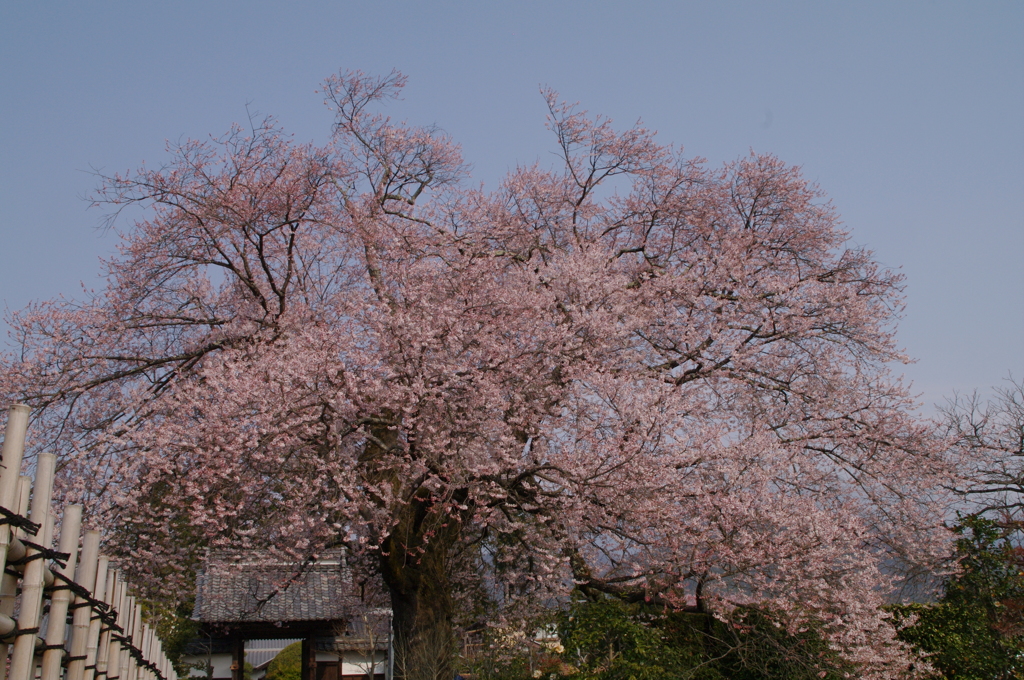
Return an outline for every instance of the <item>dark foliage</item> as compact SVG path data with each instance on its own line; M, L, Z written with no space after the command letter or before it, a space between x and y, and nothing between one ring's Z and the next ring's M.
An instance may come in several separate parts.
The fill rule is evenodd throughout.
M962 680L999 680L1024 677L1024 548L1020 547L1021 527L977 516L963 518L956 530L960 536L957 545L962 571L946 582L943 597L932 605L904 605L893 610L903 620L916 614L916 623L900 632L901 638L929 654L931 663L947 678Z

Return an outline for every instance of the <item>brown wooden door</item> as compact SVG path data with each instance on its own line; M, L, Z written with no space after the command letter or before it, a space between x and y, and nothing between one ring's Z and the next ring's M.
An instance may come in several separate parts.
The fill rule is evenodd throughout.
M339 680L340 672L340 664L337 662L317 662L316 671L316 680Z

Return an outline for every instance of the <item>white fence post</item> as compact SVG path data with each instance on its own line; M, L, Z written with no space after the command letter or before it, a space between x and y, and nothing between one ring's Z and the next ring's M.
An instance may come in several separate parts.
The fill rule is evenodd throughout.
M69 667L69 675L68 680L91 680L98 675L106 676L106 657L100 655L102 623L99 608L94 611L91 606L87 611L90 618L86 635L84 664L81 675L72 678ZM93 592L94 599L102 603L109 603L110 595L108 588L109 578L108 568L109 558L102 555L98 557L95 579L95 588Z
M27 405L17 404L9 408L2 454L3 469L0 473L0 506L9 511L16 505L20 472L24 451L30 409ZM0 525L0 574L4 571L7 561L7 550L11 540L13 526L8 523Z
M59 680L62 668L68 607L72 598L70 585L73 581L77 559L82 517L82 505L67 505L63 513L58 551L69 555L64 566L58 570L51 596L44 651L42 657L41 680Z
M31 559L41 553L38 549L29 547L26 558L30 560L25 567L22 583L21 609L18 620L19 634L15 640L10 662L10 680L32 680L34 667L34 654L42 604L45 564L42 558ZM53 454L42 453L38 456L35 482L31 504L31 521L52 528L50 516L55 458ZM39 545L48 548L52 538L44 527Z
M121 657L121 645L115 630L109 629L106 635L108 640L107 675L108 680L113 680L120 677ZM123 583L120 579L120 573L114 571L114 594L111 604L114 617L113 623L119 626L123 624L124 617L123 615L125 599Z
M37 680L64 680L64 665L68 666L66 680L178 680L153 627L143 622L143 610L107 557L99 555L100 531L87 531L78 557L83 512L81 505L66 505L62 519L59 549L52 551L54 516L51 509L56 458L51 454L38 454L34 487L30 478L19 476L30 412L26 405L10 406L0 468L0 638L14 636L13 644L0 639L0 680L35 680L37 661L42 661ZM45 634L41 634L45 597L50 598ZM39 660L36 655L39 640L45 640ZM68 613L73 607L72 624L68 629ZM19 611L16 624L12 617L15 611Z
M111 629L98 616L90 625L89 648L96 646L95 657L95 669L87 669L83 680L91 680L95 677L100 678L107 678L111 639ZM101 556L98 571L106 571L105 595L100 599L105 603L112 606L115 601L116 571L109 568L109 559L105 556ZM97 580L97 589L99 585Z
M0 582L0 623L6 632L12 632L17 627L13 619L17 601L19 577L5 571ZM31 476L20 476L18 482L18 488L17 511L18 515L24 517L28 515L28 511L31 492ZM0 660L6 661L10 646L6 641L0 644ZM14 547L16 539L22 535L22 529L12 532L11 541L6 554ZM6 680L7 672L7 663L0 663L0 680Z
M87 647L92 611L92 607L88 600L80 595L76 595L74 602L74 612L72 616L72 630L70 644L70 656L68 661L67 680L82 680L87 659ZM98 578L105 579L105 574L100 578L98 574L98 567L100 532L96 530L90 530L85 533L82 544L82 551L75 582L95 598L102 598L102 593L97 594Z

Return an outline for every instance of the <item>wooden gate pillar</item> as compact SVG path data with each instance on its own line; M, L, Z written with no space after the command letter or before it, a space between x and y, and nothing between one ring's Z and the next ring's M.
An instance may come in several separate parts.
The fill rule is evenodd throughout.
M232 658L231 670L232 674L232 680L244 680L244 674L245 652L244 648L245 640L241 635L236 633L231 642Z
M300 680L316 680L316 654L314 642L309 636L302 639L301 648L301 676Z

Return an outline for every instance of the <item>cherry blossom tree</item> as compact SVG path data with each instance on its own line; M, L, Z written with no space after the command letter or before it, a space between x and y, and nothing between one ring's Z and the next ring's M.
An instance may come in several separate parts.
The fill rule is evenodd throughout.
M750 155L716 169L659 143L640 125L623 131L544 92L561 163L517 168L492 192L472 187L456 144L438 130L394 123L377 109L399 93L404 78L346 73L326 80L324 91L337 116L331 141L323 146L295 144L272 122L172 148L167 166L107 178L98 200L116 210L140 204L145 215L125 230L120 255L105 263L109 285L80 301L58 300L34 305L10 318L17 346L2 366L3 392L36 407L37 444L64 454L65 494L93 499L121 527L114 538L139 575L182 589L203 547L272 549L300 558L343 545L357 574L383 584L392 603L400 669L417 679L417 659L449 658L460 616L508 622L575 589L727 617L738 607L765 606L796 630L811 624L866 677L896 677L916 661L879 607L901 573L946 555L943 506L953 473L928 425L914 420L906 388L890 375L889 364L904 361L893 340L894 319L901 309L900 277L876 264L867 250L849 246L834 210L819 190L773 156Z

